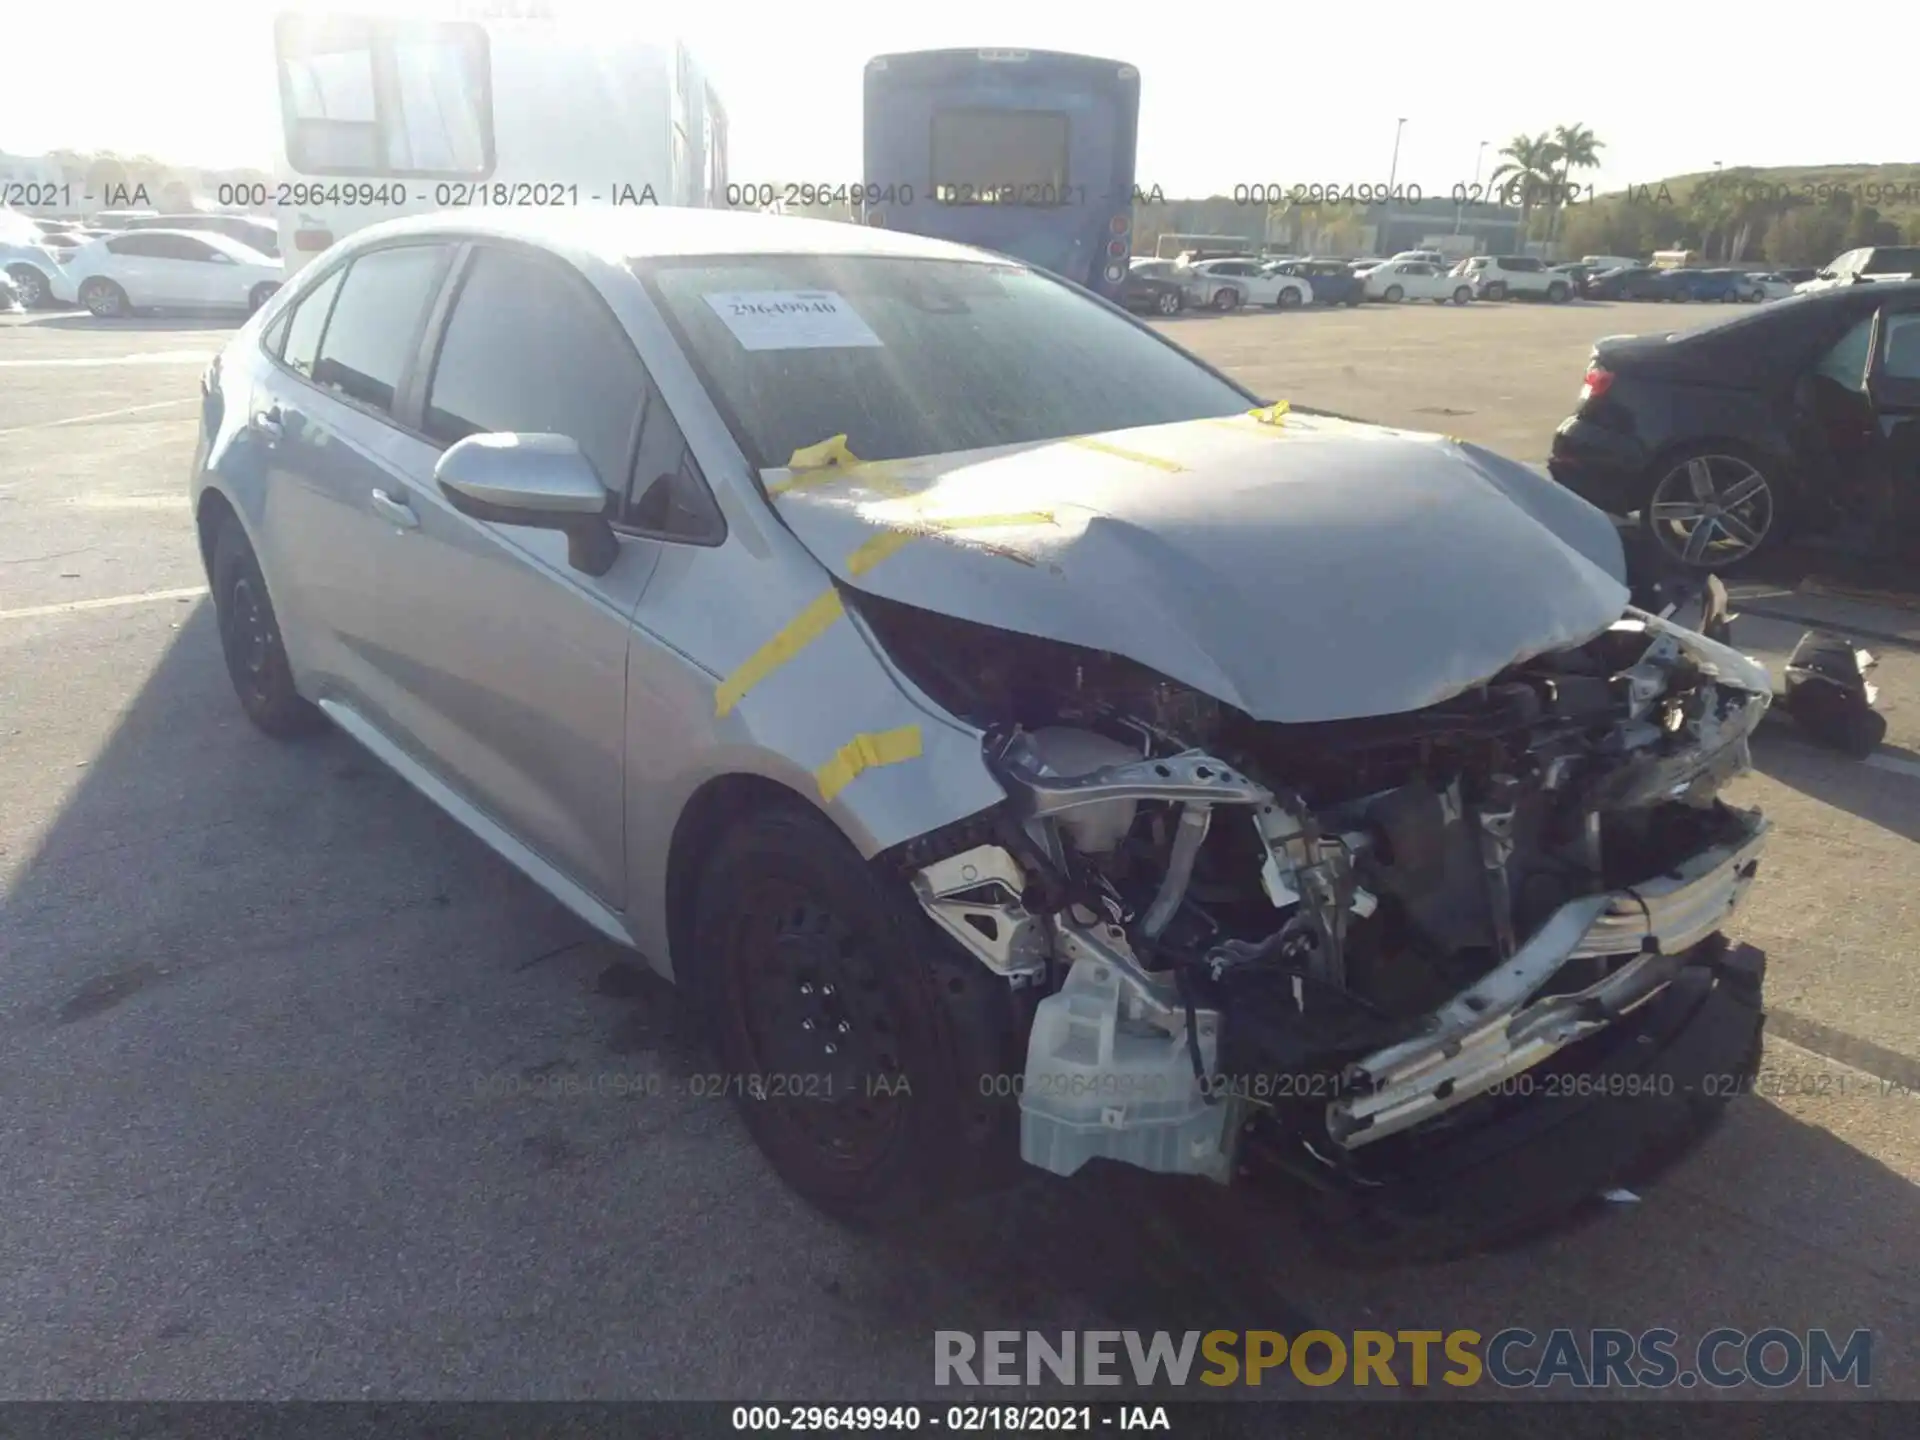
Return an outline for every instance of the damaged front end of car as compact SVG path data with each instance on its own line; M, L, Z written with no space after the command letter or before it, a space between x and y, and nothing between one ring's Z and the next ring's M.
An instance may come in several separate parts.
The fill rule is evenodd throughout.
M1303 723L1266 722L1127 659L862 594L852 601L877 643L924 696L981 731L986 762L1010 798L996 812L917 839L893 856L930 919L1031 1004L1020 1118L1024 1160L1069 1175L1095 1157L1220 1181L1274 1168L1368 1216L1469 1209L1509 1220L1622 1183L1694 1123L1701 1095L1730 1094L1758 1051L1757 969L1719 934L1756 874L1768 824L1720 798L1771 698L1765 670L1727 647L1635 609L1585 643L1529 659L1427 708L1376 718Z

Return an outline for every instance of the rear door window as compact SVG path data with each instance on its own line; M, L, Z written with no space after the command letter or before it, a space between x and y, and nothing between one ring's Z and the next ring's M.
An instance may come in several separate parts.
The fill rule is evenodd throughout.
M372 251L353 260L347 270L320 345L313 372L316 383L371 408L391 415L398 387L416 347L428 305L436 291L447 252L444 247L420 245Z
M280 352L283 363L306 379L312 380L322 335L345 272L337 268L296 303L285 323L283 347Z

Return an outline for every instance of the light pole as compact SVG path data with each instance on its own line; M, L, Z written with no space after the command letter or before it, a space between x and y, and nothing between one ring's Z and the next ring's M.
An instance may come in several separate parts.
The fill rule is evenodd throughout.
M1468 194L1456 207L1456 222L1455 235L1461 233L1464 205L1477 188L1484 152L1488 142L1482 139L1478 144L1473 182Z
M1390 167L1388 190L1389 200L1393 194L1395 181L1397 177L1397 161L1401 138L1401 134L1407 121L1407 117L1399 117L1397 121L1396 132Z

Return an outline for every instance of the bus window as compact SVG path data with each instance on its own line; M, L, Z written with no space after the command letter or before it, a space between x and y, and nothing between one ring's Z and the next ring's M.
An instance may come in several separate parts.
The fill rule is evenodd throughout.
M452 176L485 174L491 170L492 142L487 38L476 24L379 25L363 20L303 22L300 16L286 16L277 32L287 157L294 172L315 175Z
M1069 124L1066 114L1042 111L998 111L979 109L944 109L934 112L931 136L931 167L936 199L948 203L990 203L1009 188L1016 197L1031 196L1043 203L1063 203L1068 185Z

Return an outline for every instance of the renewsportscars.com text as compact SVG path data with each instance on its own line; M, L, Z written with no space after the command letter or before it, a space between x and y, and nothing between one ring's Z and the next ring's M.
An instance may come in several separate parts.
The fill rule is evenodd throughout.
M1039 1331L935 1332L935 1384L943 1386L1200 1386L1223 1387L1295 1383L1311 1386L1497 1386L1510 1389L1680 1388L1871 1386L1872 1331L1714 1328L1690 1343L1672 1329L1558 1328L1542 1333L1515 1327L1485 1335L1470 1329L1284 1333L1275 1331Z

